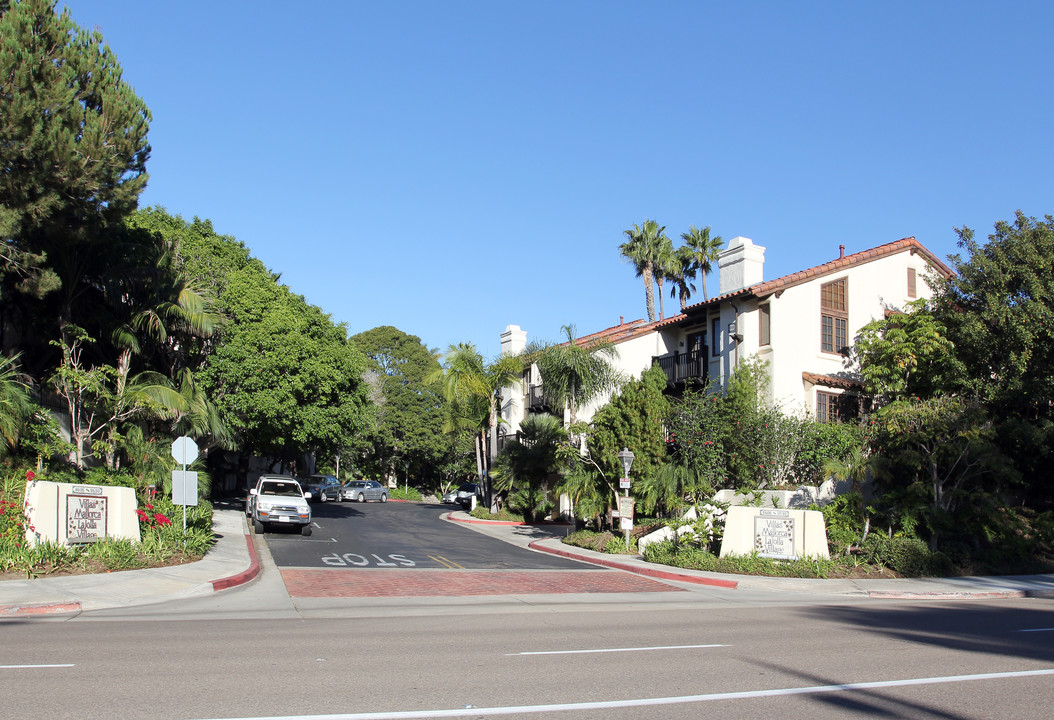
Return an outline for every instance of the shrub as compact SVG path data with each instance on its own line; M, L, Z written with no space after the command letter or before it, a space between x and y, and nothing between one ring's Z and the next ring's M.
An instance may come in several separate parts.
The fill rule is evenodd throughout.
M422 494L416 488L391 488L389 494L390 498L411 501L420 501L422 498Z
M866 562L882 565L901 575L908 577L916 577L957 574L951 561L945 554L932 552L923 540L914 537L898 536L891 537L878 533L872 533L864 543L861 554Z

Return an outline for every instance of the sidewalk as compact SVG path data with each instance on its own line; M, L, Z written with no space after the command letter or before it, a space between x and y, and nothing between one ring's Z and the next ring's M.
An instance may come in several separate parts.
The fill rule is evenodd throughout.
M1054 598L1054 575L854 580L846 579L805 579L723 574L675 568L646 562L639 556L606 554L562 544L561 539L568 527L558 524L528 525L480 520L460 511L449 513L449 519L494 537L535 550L668 581L732 589L746 589L837 596L860 596L881 599L980 599L1034 597Z
M236 510L213 510L213 527L217 537L215 545L202 560L184 565L96 574L47 577L28 580L8 580L0 582L0 617L77 613L81 611L151 604L176 599L200 596L245 583L256 577L260 567L243 512Z
M215 547L201 560L187 565L99 574L62 576L0 582L0 618L79 613L83 611L154 604L177 599L204 596L252 581L260 571L260 563L242 510L214 510ZM559 539L570 531L570 526L555 524L530 525L479 520L461 511L448 512L446 519L512 544L666 581L728 589L745 589L817 595L869 597L879 599L928 599L932 600L1054 597L1054 575L864 580L830 580L762 577L701 572L648 563L638 556L611 555L565 545Z

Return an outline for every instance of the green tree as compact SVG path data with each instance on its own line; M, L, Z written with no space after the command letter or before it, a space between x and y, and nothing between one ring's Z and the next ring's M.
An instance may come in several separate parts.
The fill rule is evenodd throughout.
M324 456L333 456L348 443L348 439L366 427L371 410L361 378L365 368L365 358L346 340L346 330L300 296L294 295L255 259L228 277L219 304L230 319L199 377L204 388L214 400L243 451L270 456L287 464L305 453L316 452Z
M1054 220L1048 214L1042 222L1018 212L1013 223L999 222L984 246L974 240L973 231L967 228L958 229L960 247L966 250L968 257L951 256L951 264L956 273L940 286L935 309L967 370L974 393L1004 409L1037 417L1049 416L1054 398L1054 307Z
M354 448L376 469L384 473L398 469L419 477L433 474L433 468L443 460L450 448L450 438L442 432L446 410L445 401L435 385L426 381L440 369L438 361L418 337L407 334L391 326L381 326L353 336L350 341L365 355L367 362L366 381L375 388L376 424L368 431L353 439Z
M622 475L622 467L617 455L624 447L636 454L631 471L633 478L644 481L656 472L665 459L665 441L663 423L669 412L669 405L664 393L666 386L666 375L656 364L643 373L640 379L627 382L615 396L593 416L588 437L588 453L601 473L597 480L608 487L607 502L617 503L618 489L613 480Z
M579 341L574 324L561 327L565 339L562 343L537 346L528 349L524 357L537 364L542 380L543 395L551 408L568 411L570 425L577 423L577 414L581 406L616 388L622 380L622 376L613 363L618 357L617 348L611 342L595 339L584 342Z
M58 332L75 320L74 308L121 258L112 251L112 231L134 208L147 179L145 166L150 150L147 140L150 111L123 79L117 59L98 32L82 30L72 21L68 8L56 15L54 0L19 0L4 4L0 16L0 180L0 226L5 238L4 271L25 289L43 290L60 280L62 287L54 326Z
M1041 221L1018 212L1012 222L998 222L984 245L976 241L970 228L959 229L959 246L966 251L966 256L953 255L950 262L956 274L939 284L933 313L947 330L947 338L954 344L956 357L965 369L966 394L980 399L993 421L1000 449L1025 480L1025 503L1042 510L1054 506L1047 479L1049 475L1048 460L1054 452L1054 259L1054 222L1049 214Z
M955 356L955 346L948 338L946 329L929 308L926 300L922 299L909 304L908 312L893 314L865 325L857 336L854 346L854 353L859 363L868 393L880 401L890 401L907 397L928 397L954 389L963 376L962 366Z
M662 240L665 236L665 226L660 227L654 220L645 220L641 226L634 225L632 229L625 230L624 235L629 239L618 247L621 255L633 263L637 276L643 279L645 289L648 320L653 323L656 318L654 296L655 266Z
M876 415L876 429L872 441L874 453L884 459L889 471L885 476L886 489L902 496L929 497L929 505L921 514L931 534L931 544L936 549L938 536L953 530L952 518L957 514L970 515L976 507L986 506L996 480L1014 481L1014 472L995 444L993 425L981 403L960 398L936 397L922 400L899 400L884 407ZM902 507L901 512L913 512L911 507Z

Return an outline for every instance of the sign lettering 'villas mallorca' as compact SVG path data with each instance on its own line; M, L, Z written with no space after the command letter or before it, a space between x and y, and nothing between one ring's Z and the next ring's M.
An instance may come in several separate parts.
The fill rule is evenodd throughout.
M762 557L778 559L798 559L795 550L795 520L787 510L779 510L759 509L759 515L754 517L754 550Z
M724 557L732 555L744 556L756 553L761 556L782 560L792 560L815 557L828 558L829 554L823 515L818 511L806 510L733 506L728 509L724 535L722 541L720 555Z
M94 542L107 536L107 500L100 487L82 486L74 486L71 494L66 495L66 510L67 542L74 543Z

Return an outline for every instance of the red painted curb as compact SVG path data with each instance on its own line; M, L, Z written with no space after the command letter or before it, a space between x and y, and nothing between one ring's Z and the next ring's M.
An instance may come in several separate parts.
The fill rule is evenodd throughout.
M6 617L13 616L28 616L49 614L70 613L77 613L81 611L81 604L77 601L64 603L52 603L21 605L12 605L0 606L0 616Z
M256 550L251 536L247 534L245 537L247 544L250 557L250 566L245 570L234 575L224 578L212 581L214 591L218 591L231 588L249 582L259 574L260 566Z
M555 555L621 570L659 579L698 584L731 589L738 589L738 582L734 581L688 575L672 571L664 570L653 567L643 567L627 564L601 557L585 556L572 551L546 547L539 545L541 541L535 540L528 545L531 549Z

